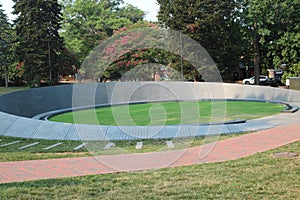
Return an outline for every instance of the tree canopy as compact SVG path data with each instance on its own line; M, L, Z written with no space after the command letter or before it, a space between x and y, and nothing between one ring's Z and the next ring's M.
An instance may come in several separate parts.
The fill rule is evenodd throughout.
M241 53L241 41L242 43L240 28L237 23L235 10L238 6L234 0L225 1L221 0L216 1L210 0L196 0L198 1L190 0L158 0L160 7L158 18L163 25L174 30L181 31L195 40L205 48L217 64L221 72L225 73L229 70L234 71L239 65Z
M234 72L240 64L249 64L249 60L252 60L257 80L260 73L266 74L268 68L278 68L281 64L285 64L289 66L299 62L299 21L300 13L299 0L233 0L225 1L219 0L215 1L211 0L158 0L160 7L158 18L161 23L168 28L175 30L180 30L200 43L207 50L218 65L221 72L227 71ZM248 58L252 55L251 59Z
M137 8L131 5L121 6L124 2L121 0L65 0L61 2L64 4L63 15L63 23L61 35L62 35L69 49L71 49L78 57L81 63L84 60L91 50L105 39L112 36L114 30L133 24L143 19L144 12Z
M0 2L0 73L1 71L0 82L5 79L5 86L8 87L8 67L9 63L8 63L11 52L11 47L10 49L11 43L11 34L10 34L12 29L7 17L2 8L2 4ZM4 76L2 75L3 73L4 75Z
M73 75L82 64L95 47L118 34L122 34L135 28L148 27L161 27L175 31L196 41L206 49L217 65L222 75L225 80L233 80L239 71L241 79L246 75L251 75L253 67L257 85L259 74L267 75L267 69L273 68L278 69L283 67L286 73L285 78L298 73L300 45L300 0L294 0L156 0L160 7L158 14L158 21L156 25L142 21L145 13L139 9L129 4L125 4L123 0L58 0L18 0L14 0L14 13L19 16L11 25L0 6L0 69L1 73L0 80L23 81L32 86L39 86L41 82L52 84L57 82L62 75ZM177 48L172 53L161 49L141 48L130 52L118 53L118 57L108 63L107 70L102 78L117 80L130 69L152 63L156 64L143 71L145 80L153 80L153 73L159 73L163 75L170 66L173 75L167 75L175 78L173 70L184 73L185 79L196 79L201 76L188 61L198 57L197 53L184 58L184 52L179 52ZM181 40L177 34L178 39L172 38L174 43L180 48L177 44L181 43L181 49L187 52L194 47ZM131 37L133 41L143 40L143 38ZM110 40L115 46L120 40L116 39L116 41ZM249 72L244 74L243 70Z
M268 68L278 68L283 64L290 66L299 63L300 45L299 41L300 35L299 31L300 25L300 0L244 0L246 1L241 1L243 5L243 11L241 15L244 20L245 26L252 40L251 40L255 57L256 76L257 78L261 71L265 73Z
M58 32L60 28L60 24L62 19L61 14L61 7L56 0L14 0L15 4L13 13L19 15L15 22L17 49L18 58L20 62L24 62L25 68L24 76L26 81L33 86L38 86L42 80L52 83L57 81L62 63L60 57L64 48L63 41Z

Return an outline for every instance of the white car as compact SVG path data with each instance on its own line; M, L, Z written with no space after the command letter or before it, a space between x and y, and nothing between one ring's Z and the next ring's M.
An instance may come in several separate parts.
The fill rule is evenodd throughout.
M247 79L245 79L243 80L243 84L251 84L251 85L255 84L255 76L252 77ZM261 74L260 79L260 84L263 84L267 82L268 80L268 76L262 76Z

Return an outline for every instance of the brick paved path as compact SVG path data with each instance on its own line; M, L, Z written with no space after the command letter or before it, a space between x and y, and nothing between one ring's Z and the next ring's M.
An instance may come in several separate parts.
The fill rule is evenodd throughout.
M282 146L291 143L295 142L300 140L300 124L296 124L262 131L229 139L212 144L208 144L198 147L182 150L163 152L158 152L135 154L77 158L42 160L14 162L4 162L0 163L0 183L19 182L44 179L80 176L96 174L101 174L144 170L191 165L212 162L220 162L237 159Z

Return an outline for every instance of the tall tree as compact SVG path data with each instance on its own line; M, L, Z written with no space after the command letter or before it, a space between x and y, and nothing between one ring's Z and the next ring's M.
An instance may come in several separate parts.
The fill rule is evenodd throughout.
M112 36L114 30L137 22L143 19L144 12L137 8L130 5L121 6L124 2L121 0L63 0L62 3L64 5L63 14L64 21L63 22L62 33L61 33L69 49L76 53L80 60L82 62L93 48L106 38Z
M259 76L262 70L266 71L267 68L276 68L282 64L286 64L291 66L299 62L300 48L299 38L300 38L299 32L300 26L300 1L298 0L241 0L241 4L243 4L242 18L244 18L247 31L252 38L252 45L254 56L254 66L256 79L256 83L259 84Z
M60 55L63 49L63 41L58 32L60 28L60 22L62 21L61 12L61 7L56 0L14 0L15 3L14 8L14 14L19 15L15 22L17 42L18 44L17 51L20 61L24 61L25 65L25 69L24 76L26 81L32 86L39 86L42 80L47 80L51 83L58 81L58 77L60 69Z
M165 0L157 0L160 6L158 17L159 21L167 27L175 30L179 30L183 33L189 36L201 44L210 54L227 80L231 74L238 68L241 54L241 35L235 12L238 5L237 5L235 0L224 1L222 0Z
M10 52L10 31L11 29L10 24L8 21L8 19L2 8L2 4L0 2L0 54L0 71L4 71L5 87L8 87L8 66L9 64L8 59ZM0 77L0 79L2 78L4 77Z

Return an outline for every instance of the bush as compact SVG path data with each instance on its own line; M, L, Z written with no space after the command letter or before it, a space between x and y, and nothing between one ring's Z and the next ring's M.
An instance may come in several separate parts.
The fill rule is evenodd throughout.
M287 79L289 79L291 77L299 77L300 75L300 62L297 64L295 64L290 67L287 69L282 77L282 83L285 84Z

